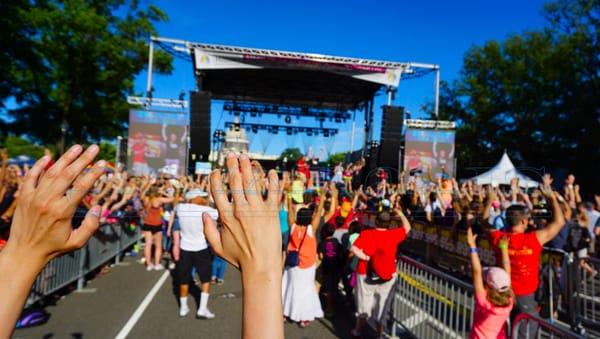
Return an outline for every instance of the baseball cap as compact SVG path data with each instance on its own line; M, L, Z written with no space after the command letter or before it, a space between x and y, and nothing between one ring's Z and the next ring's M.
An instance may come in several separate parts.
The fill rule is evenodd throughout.
M208 195L208 193L200 189L190 189L185 195L185 199L187 200L191 200L198 197L207 197Z
M497 267L487 267L483 269L483 274L484 280L488 286L489 286L500 292L504 292L510 288L510 278L508 274L504 269Z

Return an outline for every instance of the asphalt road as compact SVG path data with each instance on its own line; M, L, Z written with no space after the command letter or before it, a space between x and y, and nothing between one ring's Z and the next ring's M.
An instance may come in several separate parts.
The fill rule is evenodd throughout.
M13 338L81 338L85 339L106 338L115 338L127 324L131 325L127 338L241 338L241 287L239 273L231 267L227 267L224 285L212 285L209 307L216 316L214 320L198 320L193 316L198 304L192 300L188 301L192 312L186 317L182 318L178 316L177 296L174 292L173 280L168 271L154 272L146 272L144 266L136 262L131 258L127 258L121 266L112 267L110 271L97 277L88 283L84 292L71 292L46 309L52 315L46 324L33 328L16 330ZM347 338L354 321L350 308L339 305L337 314L330 319L319 319L303 330L297 324L285 323L285 338ZM141 314L138 309L145 299L147 306ZM147 297L156 285L154 297ZM130 321L137 309L139 317ZM157 285L158 280L163 280L162 285Z

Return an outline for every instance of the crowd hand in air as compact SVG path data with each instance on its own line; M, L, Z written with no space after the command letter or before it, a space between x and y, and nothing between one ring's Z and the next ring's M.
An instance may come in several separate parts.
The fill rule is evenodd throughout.
M279 181L276 172L272 170L268 172L268 194L265 200L258 191L250 161L246 153L238 156L230 152L227 156L227 165L232 201L228 200L220 170L213 171L210 177L211 193L216 204L223 227L217 229L215 221L207 214L202 215L205 226L204 231L207 239L215 253L239 269L242 276L243 304L243 321L242 332L244 338L283 338L281 289L282 273L281 239L278 214L280 198Z
M31 287L37 275L49 260L59 255L82 247L97 229L100 210L100 206L95 205L90 209L80 227L74 231L70 225L78 204L102 173L105 165L104 161L97 162L94 167L84 172L85 168L93 161L98 152L98 146L92 145L84 153L81 146L75 145L68 151L45 173L44 169L50 160L48 156L41 158L29 171L24 179L22 190L13 220L9 239L5 248L0 254L0 328L0 338L9 337Z

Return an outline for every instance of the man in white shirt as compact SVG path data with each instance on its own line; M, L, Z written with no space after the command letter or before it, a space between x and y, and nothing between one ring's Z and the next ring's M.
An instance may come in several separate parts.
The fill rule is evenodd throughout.
M212 259L212 256L204 234L204 227L202 215L207 212L213 219L217 220L218 216L218 211L208 206L208 193L198 189L191 189L185 194L186 203L181 203L177 205L170 221L172 223L176 215L179 222L179 230L174 230L173 235L174 238L180 238L179 244L179 249L174 249L174 256L177 262L177 275L180 286L180 306L179 315L183 317L189 313L189 308L187 304L187 298L189 291L189 281L191 278L192 268L195 267L201 281L201 293L200 304L197 313L198 318L212 319L216 316L208 310L207 305L209 297Z

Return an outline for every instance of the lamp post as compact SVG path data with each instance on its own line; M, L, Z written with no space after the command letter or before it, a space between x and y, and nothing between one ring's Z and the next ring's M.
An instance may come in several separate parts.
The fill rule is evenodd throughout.
M64 118L60 125L61 135L61 145L60 150L61 148L61 154L64 154L65 151L66 133L69 127L69 125L68 123Z

